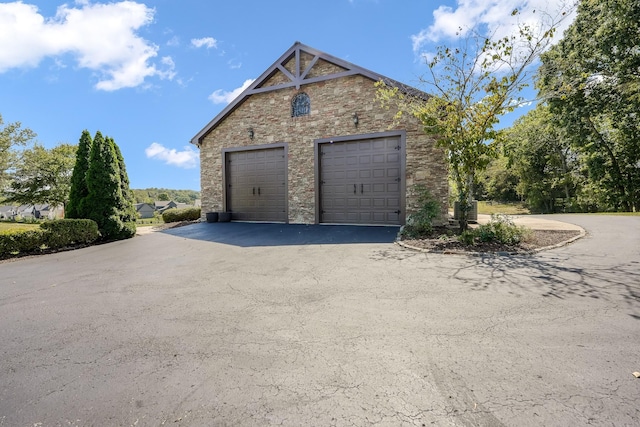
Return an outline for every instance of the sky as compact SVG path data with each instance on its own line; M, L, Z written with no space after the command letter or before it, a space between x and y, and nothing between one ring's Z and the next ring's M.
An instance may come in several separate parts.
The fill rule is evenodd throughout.
M476 28L500 35L514 30L505 23L513 22L512 11L519 8L519 21L536 23L542 9L553 13L561 6L561 0L270 0L134 0L130 1L50 0L25 0L21 1L0 1L0 113L5 123L18 122L37 133L36 141L48 148L64 143L77 143L84 128L114 138L124 157L132 188L200 189L199 152L189 141L235 97L297 41L375 72L421 89L419 78L426 73L425 58L439 46L450 42L458 29ZM509 116L508 122L527 111L521 108ZM559 32L572 21L569 17Z

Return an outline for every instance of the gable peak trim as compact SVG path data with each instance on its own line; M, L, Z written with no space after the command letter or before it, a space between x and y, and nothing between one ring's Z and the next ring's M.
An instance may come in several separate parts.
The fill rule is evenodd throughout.
M211 121L189 141L199 147L203 138L251 95L293 87L299 90L303 85L355 75L361 75L375 81L383 81L387 86L397 87L403 92L426 99L429 95L419 90L374 72L328 54L297 41L284 53L248 87L230 103ZM320 60L328 62L344 70L320 76L309 77L309 73ZM283 74L289 81L271 86L262 86L278 72ZM311 60L303 70L302 65L301 57L303 53L313 56ZM295 63L293 72L287 69L285 65L295 58Z

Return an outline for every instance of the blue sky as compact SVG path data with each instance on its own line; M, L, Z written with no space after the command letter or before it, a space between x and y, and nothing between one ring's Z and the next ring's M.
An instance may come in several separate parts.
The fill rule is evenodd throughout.
M458 27L468 28L478 26L489 31L502 31L514 8L522 8L522 19L537 19L529 11L559 7L560 0L450 0L446 1L408 0L232 0L178 0L92 1L25 0L20 2L0 2L0 113L6 123L18 121L38 134L37 141L49 148L62 143L77 143L83 129L114 137L124 156L132 188L200 189L198 150L188 142L247 85L297 41L386 76L419 87L418 78L427 70L420 55L435 51L435 46L448 43Z

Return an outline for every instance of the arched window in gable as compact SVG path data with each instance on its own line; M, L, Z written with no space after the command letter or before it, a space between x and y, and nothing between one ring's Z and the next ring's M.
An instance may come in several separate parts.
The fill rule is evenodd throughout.
M302 92L296 95L293 99L291 105L291 117L298 117L310 114L310 98L306 93Z

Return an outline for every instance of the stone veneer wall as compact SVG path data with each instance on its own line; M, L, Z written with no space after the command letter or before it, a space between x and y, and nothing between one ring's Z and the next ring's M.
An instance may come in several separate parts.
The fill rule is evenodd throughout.
M448 178L444 150L435 147L433 138L424 134L417 120L412 117L404 117L399 124L393 125L395 112L383 109L375 100L375 82L363 76L351 76L302 86L300 90L289 88L252 95L240 105L212 131L203 140L200 148L202 213L224 210L222 164L222 149L235 147L282 143L288 143L288 183L289 223L315 223L314 143L315 139L351 135L361 135L392 130L406 130L406 187L408 191L406 202L408 215L415 204L410 195L411 185L424 183L443 206L443 222L447 216L448 196ZM291 118L291 101L298 92L307 92L311 101L311 114L306 117ZM352 115L357 112L359 119L358 127L353 126ZM254 129L254 140L249 139L248 128Z

